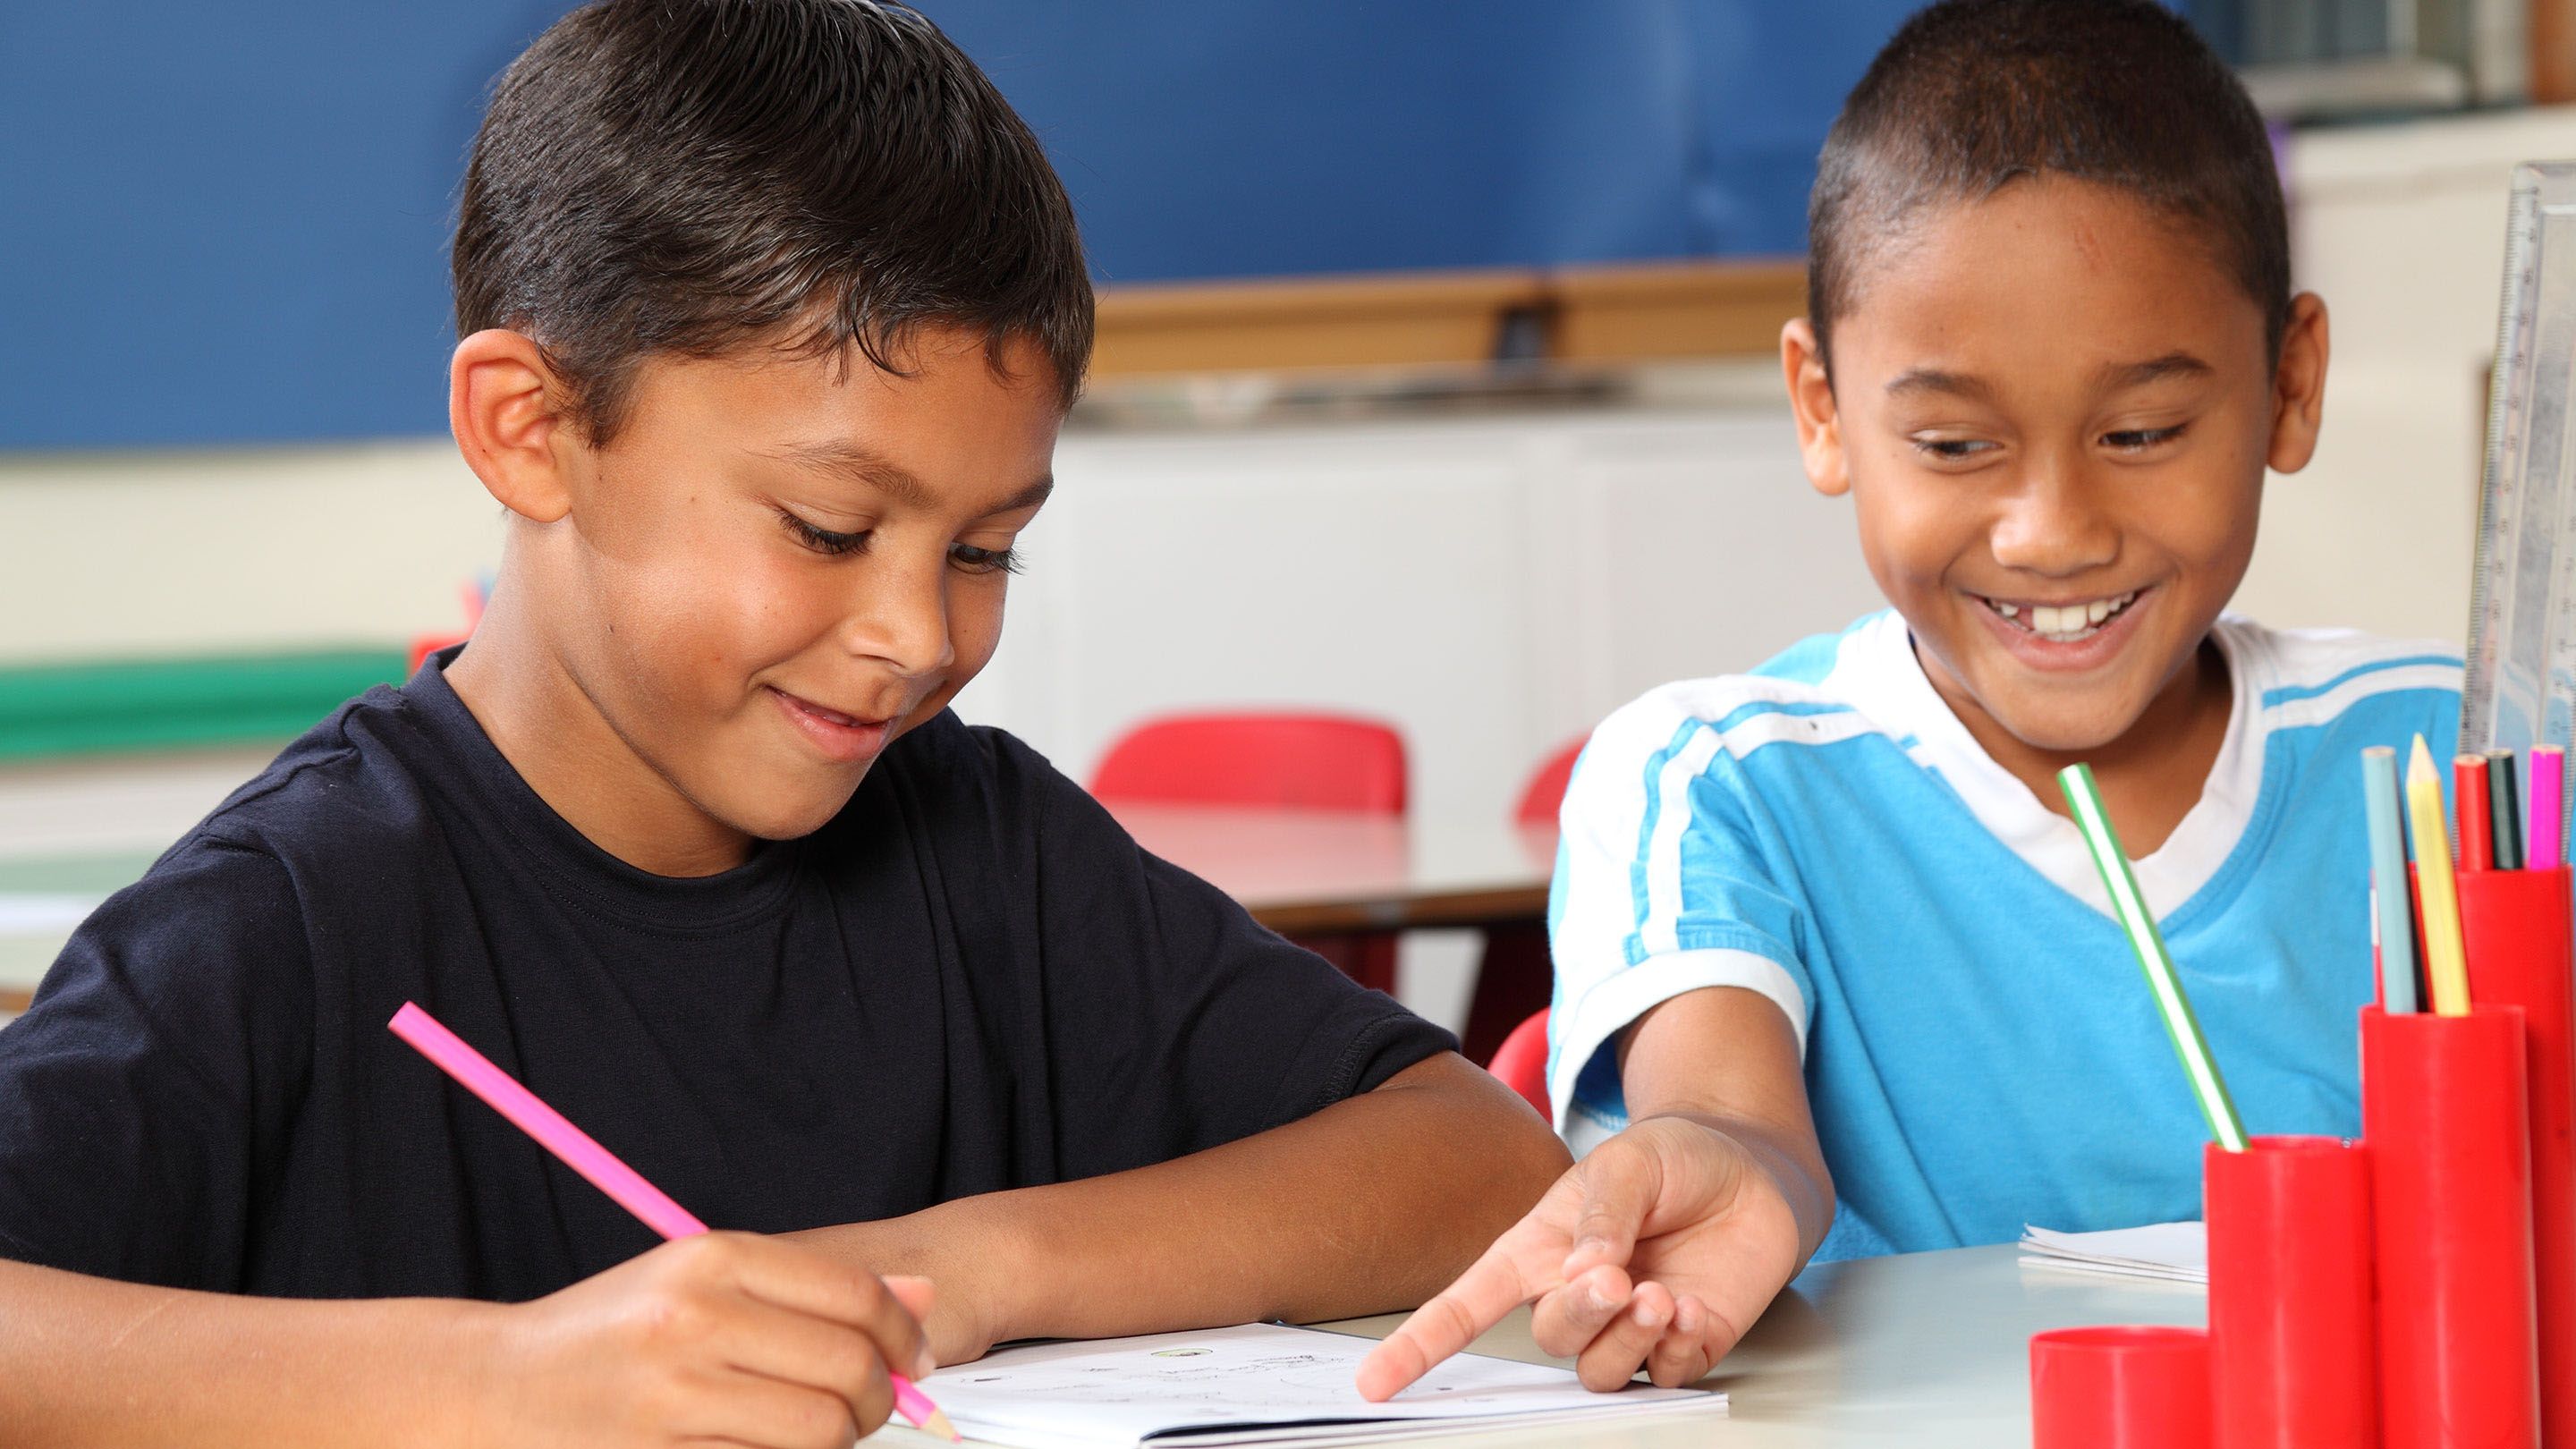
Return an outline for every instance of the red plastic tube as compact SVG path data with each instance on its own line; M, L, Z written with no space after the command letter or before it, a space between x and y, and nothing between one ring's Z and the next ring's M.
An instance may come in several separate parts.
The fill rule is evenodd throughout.
M2212 1442L2210 1337L2201 1329L2163 1326L2061 1328L2036 1334L2030 1341L2034 1449L2203 1449Z
M2576 1449L2576 980L2572 980L2570 871L2563 866L2553 870L2517 870L2463 873L2459 883L2472 996L2477 1002L2517 1005L2524 1014L2543 1445L2553 1449Z
M2363 1114L2371 1168L2383 1394L2381 1410L2387 1449L2536 1449L2539 1431L2523 1013L2509 1005L2479 1005L2470 1015L2386 1014L2371 1006L2361 1013Z
M2216 1449L2378 1449L2376 1328L2373 1313L2371 1188L2368 1147L2332 1137L2254 1137L2242 1153L2209 1144L2203 1158L2210 1275L2209 1313Z

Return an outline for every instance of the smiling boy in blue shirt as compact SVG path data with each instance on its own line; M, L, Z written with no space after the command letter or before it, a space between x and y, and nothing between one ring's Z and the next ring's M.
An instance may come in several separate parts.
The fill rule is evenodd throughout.
M2423 734L2446 754L2456 726L2458 657L2447 649L2324 631L2275 631L2223 613L2252 556L2265 472L2304 467L2319 431L2329 338L2323 302L2291 291L2283 201L2265 128L2235 79L2181 19L2148 0L1956 0L1909 20L1854 89L1825 146L1811 203L1809 317L1784 329L1783 365L1809 482L1853 503L1862 554L1893 610L1795 648L1749 675L1668 685L1616 713L1594 734L1568 792L1553 903L1552 1095L1562 1129L1585 1156L1530 1215L1371 1359L1362 1387L1388 1394L1515 1304L1535 1299L1537 1340L1607 1389L1644 1366L1659 1384L1703 1375L1809 1259L2007 1241L2028 1221L2081 1230L2196 1216L2201 1120L2053 777L2088 760L2250 1130L2357 1133L2355 1012L2373 990L2357 751Z

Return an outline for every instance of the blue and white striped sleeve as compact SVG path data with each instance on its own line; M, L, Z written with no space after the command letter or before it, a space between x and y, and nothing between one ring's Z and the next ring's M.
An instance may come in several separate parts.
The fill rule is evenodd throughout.
M1756 991L1780 1006L1805 1049L1811 986L1796 945L1806 938L1802 907L1774 885L1738 760L1727 750L1727 731L1659 691L1611 716L1588 742L1561 806L1559 855L1551 893L1550 930L1556 977L1550 1024L1549 1088L1556 1119L1578 1145L1626 1123L1612 1045L1623 1030L1661 1002L1704 987L1733 986Z

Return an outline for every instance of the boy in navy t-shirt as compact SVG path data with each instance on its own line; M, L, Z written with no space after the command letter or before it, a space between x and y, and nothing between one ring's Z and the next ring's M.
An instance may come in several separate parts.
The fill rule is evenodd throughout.
M0 1050L0 1439L31 1444L844 1443L886 1418L888 1374L976 1356L995 1341L1356 1314L1419 1303L1535 1198L1567 1159L1535 1117L1426 1024L1263 930L1211 887L1143 853L1093 801L1022 744L946 709L995 649L1015 539L1048 496L1051 450L1091 346L1091 294L1069 204L1031 135L970 63L917 14L853 0L609 0L555 25L506 74L479 137L460 206L450 419L465 459L510 515L503 576L474 640L318 725L81 928ZM722 1233L665 1245L386 1032L415 999Z
M1784 330L1782 359L1810 482L1853 503L1863 555L1893 610L1794 649L1750 675L1672 684L1617 712L1592 737L1569 790L1553 902L1552 1101L1583 1161L1482 1262L1376 1354L1363 1385L1386 1394L1514 1304L1535 1298L1537 1339L1607 1388L1643 1366L1667 1384L1704 1374L1808 1259L2011 1240L2027 1222L2084 1230L2195 1216L2205 1128L2054 779L2063 765L2088 760L2250 1131L2357 1133L2356 1011L2373 993L2359 749L2424 735L2448 753L2459 699L2453 651L2221 616L2252 555L2265 471L2304 467L2319 430L2328 341L2323 303L2291 292L2283 201L2265 128L2234 78L2182 20L2151 0L1957 0L1909 20L1854 89L1824 148L1811 205L1809 316Z

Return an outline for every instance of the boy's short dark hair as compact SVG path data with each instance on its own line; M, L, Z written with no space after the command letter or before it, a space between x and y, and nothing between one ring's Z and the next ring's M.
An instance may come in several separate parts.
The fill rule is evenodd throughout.
M2266 314L2268 343L2276 355L2291 301L2284 200L2265 124L2231 71L2183 19L2150 0L1947 0L1918 12L1898 30L1848 97L1823 147L1809 213L1809 315L1823 356L1831 322L1852 304L1858 266L1924 206L1984 197L2020 177L2055 174L2117 188L2185 222L2204 238L2215 258Z
M452 257L458 334L506 326L533 338L572 389L574 414L594 446L616 433L636 365L653 352L709 357L754 341L817 357L851 346L888 371L908 330L926 322L981 330L997 366L1003 340L1024 336L1044 351L1068 406L1080 389L1092 346L1094 302L1071 204L1035 137L972 61L918 12L873 0L601 0L560 20L515 61L499 81L467 169Z

